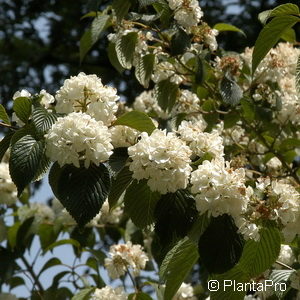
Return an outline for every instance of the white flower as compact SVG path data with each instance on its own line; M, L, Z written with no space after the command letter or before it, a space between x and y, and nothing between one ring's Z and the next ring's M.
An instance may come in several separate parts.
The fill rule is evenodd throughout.
M194 294L193 288L189 283L187 284L183 282L179 288L177 292L173 298L171 299L174 300L194 300L198 299L194 296Z
M244 183L245 181L245 170L242 168L234 170L230 168L229 162L225 162L223 158L219 158L211 161L204 161L203 164L198 166L198 169L191 173L191 185L192 183L191 191L196 195L195 197L197 210L202 214L208 211L209 215L216 217L223 214L228 214L234 217L236 217L246 210L249 199L252 189L246 187Z
M74 76L69 79L65 80L64 84L56 94L56 111L60 113L67 113L83 111L93 117L98 121L102 121L105 125L109 125L116 119L115 114L118 108L117 102L119 98L116 94L116 89L108 86L103 86L101 79L94 75L87 75L81 72L78 76Z
M129 241L125 244L114 245L110 247L109 255L110 257L105 259L105 266L108 272L109 276L113 279L118 278L126 273L128 269L132 270L135 277L140 273L140 270L145 268L146 263L149 259L142 249L141 245L134 245Z
M215 29L210 29L205 35L205 42L209 47L211 51L216 51L218 47L218 45L216 39L217 34L218 36L219 31Z
M127 296L125 293L123 287L113 288L109 286L106 286L106 287L99 289L97 288L93 294L91 298L91 300L127 300Z
M288 245L281 244L281 247L279 255L277 259L277 261L278 261L287 265L291 266L294 262L295 261L295 257L293 253L292 248ZM276 268L282 268L282 266L277 264L276 263Z
M136 141L137 135L138 137L139 132L136 130L127 126L119 125L115 125L117 126L110 127L109 130L111 134L111 142L114 147L114 148L123 147L128 147L134 145Z
M175 83L179 85L181 83L185 80L184 76L177 74L177 66L166 61L165 61L155 64L153 73L151 79L156 83L160 82L169 78L171 82Z
M157 191L164 194L186 188L191 170L192 170L189 164L191 162L190 157L192 153L188 146L173 133L167 133L156 128L150 136L144 132L141 135L141 140L135 145L128 148L128 153L133 162L130 165L130 170L133 171L133 178L140 180L145 178L152 191Z
M45 107L47 109L51 108L52 105L54 105L55 99L52 95L48 93L44 90L44 89L40 91L39 95L43 95L43 96L40 103L41 103L41 105Z
M80 161L84 161L84 165L87 169L91 163L98 165L102 162L107 160L112 153L111 135L107 127L103 123L102 121L97 121L88 115L80 112L76 113L74 112L62 118L58 118L56 122L45 136L46 138L46 155L53 161L57 161L61 167L66 164L72 164L77 167L80 167Z
M241 233L246 240L251 239L257 241L259 241L260 237L259 231L260 229L260 227L255 224L250 222L243 217L239 217L239 216L234 218L235 223L238 228L238 232Z
M198 112L199 114L199 109L200 101L197 95L194 93L190 91L185 89L186 90L180 90L180 94L174 107L174 111L175 110L177 114L182 113L188 114Z
M11 178L9 170L9 166L8 163L2 162L0 164L0 204L12 205L16 203L17 199L17 189Z

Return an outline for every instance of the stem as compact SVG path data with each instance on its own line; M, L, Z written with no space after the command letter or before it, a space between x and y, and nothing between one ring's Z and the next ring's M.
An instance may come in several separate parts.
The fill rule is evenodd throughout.
M0 126L8 128L15 130L16 130L19 128L2 122L0 122Z
M276 263L290 270L295 270L293 268L281 262L276 260Z

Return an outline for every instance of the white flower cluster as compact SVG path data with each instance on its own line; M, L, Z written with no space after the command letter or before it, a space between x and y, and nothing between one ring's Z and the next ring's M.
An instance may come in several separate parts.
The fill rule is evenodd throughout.
M176 113L182 113L189 114L197 112L199 112L199 109L200 101L197 95L194 93L186 89L182 89L184 90L180 90L180 94L178 98L174 108L176 111Z
M114 245L110 247L109 255L110 257L105 259L105 266L108 272L109 276L113 279L119 278L119 277L124 275L129 269L132 271L134 276L138 276L141 270L145 268L146 263L149 259L145 253L142 249L141 245L134 245L129 241L125 244Z
M17 199L17 189L11 178L9 170L9 164L5 162L1 162L0 165L0 204L12 205L16 203Z
M142 133L140 141L135 145L128 148L128 153L132 161L130 165L130 169L133 173L132 177L138 180L144 179L148 179L148 185L152 191L157 191L164 194L186 188L191 170L189 163L191 162L190 157L192 152L188 146L173 133L167 133L164 131L157 129L149 136L146 132Z
M115 120L115 114L118 108L117 102L119 98L116 93L116 89L102 84L101 79L94 75L87 75L81 71L77 76L73 76L69 79L65 80L64 84L56 94L55 98L57 102L56 107L56 111L59 113L84 112L96 119L97 121L101 121L108 126Z
M107 160L112 153L111 135L107 127L103 123L102 121L97 121L88 115L80 112L74 112L62 118L58 118L56 122L45 136L46 138L46 155L53 161L57 161L61 167L66 164L72 164L77 167L80 167L80 161L84 161L84 165L87 169L91 162L97 165L101 162Z
M175 295L172 299L173 300L195 300L197 299L195 295L194 297L194 292L193 287L189 283L187 284L183 282L179 288Z
M99 289L97 288L91 297L91 300L127 300L127 296L122 287L115 288L109 287L111 286L106 286L106 287Z
M196 195L195 197L197 210L202 214L208 211L208 213L214 217L224 214L228 214L233 217L237 217L243 213L246 209L249 198L252 192L252 188L246 188L245 183L245 170L242 168L234 170L230 167L229 162L225 162L223 158L218 158L211 161L204 161L203 164L198 166L198 169L191 173L191 185L192 183L191 191Z
M134 145L139 134L140 133L136 130L126 126L121 125L117 125L112 127L111 128L110 126L109 131L111 135L111 142L114 147L114 148L123 147L128 147Z
M189 31L192 26L196 26L199 22L203 15L203 13L201 9L197 0L167 0L170 8L175 11L174 12L174 19L182 26Z
M295 256L294 256L292 248L289 245L281 244L281 247L279 255L277 259L277 261L278 261L287 265L290 266L295 262ZM282 268L282 266L277 264L276 263L276 268Z
M176 62L173 64L169 62L165 61L162 61L155 64L153 73L151 77L151 78L155 83L159 83L161 81L168 79L172 82L179 85L180 84L186 79L183 75L179 75L177 71L179 67L177 63Z
M189 121L182 121L178 128L177 132L180 134L180 138L186 142L196 156L202 157L206 153L208 153L214 157L220 157L224 155L224 151L223 140L221 136L219 135L217 131L213 131L212 133L204 132L203 131L207 125L201 120L195 122Z

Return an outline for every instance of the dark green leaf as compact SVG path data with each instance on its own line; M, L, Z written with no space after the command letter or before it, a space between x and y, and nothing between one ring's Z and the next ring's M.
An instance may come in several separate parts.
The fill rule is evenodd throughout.
M167 80L163 80L156 84L155 88L155 92L158 103L161 108L166 111L171 111L176 101L178 92L179 90L178 85L170 81L170 79L165 79Z
M108 198L108 200L110 208L111 208L116 204L120 197L133 180L132 177L132 173L129 169L129 167L124 167L117 175L115 179L112 180L112 183L110 192Z
M156 11L160 16L161 24L162 22L163 27L168 27L172 14L172 12L167 2L163 0L159 0L154 3L153 2L153 6Z
M1 162L8 148L9 148L11 139L14 134L14 132L10 131L10 132L6 134L6 135L0 142L0 162Z
M92 293L95 289L95 287L90 287L86 288L80 291L80 292L73 296L71 300L86 300L90 299L91 292Z
M234 111L231 112L225 115L224 120L224 129L230 128L234 126L240 119L240 116L238 112Z
M44 251L44 253L45 253L59 246L64 245L71 245L75 247L80 248L80 243L77 241L73 239L62 239L64 240L60 240L53 243L48 246Z
M21 285L26 285L25 280L21 277L15 276L17 277L13 277L6 283L9 285L10 289L12 289Z
M129 0L114 0L112 4L112 7L114 11L117 18L117 21L120 22L128 13L129 9L131 5L131 1Z
M32 117L34 125L38 132L42 133L42 134L47 132L57 120L57 115L48 112L45 108L41 107L37 107L33 109Z
M198 85L202 84L205 79L206 73L206 68L204 62L200 56L198 56L196 57L195 70L195 83L200 84ZM199 96L201 89L201 87L200 86L197 90L197 95ZM203 98L205 97L201 97L199 98Z
M114 124L115 125L124 125L132 128L137 130L141 132L146 132L150 135L156 127L155 126L149 116L142 112L136 111L131 111L124 114L118 118Z
M98 166L92 165L88 168L77 168L72 165L66 165L61 167L55 162L50 171L49 178L49 182L55 195L80 226L83 226L99 213L103 203L108 195L111 183L109 173L106 167L102 163Z
M140 84L144 86L146 88L148 88L149 84L149 83L153 69L155 60L155 55L153 54L146 54L148 55L140 56L139 57L137 61L137 64L135 68L135 75Z
M13 109L19 119L25 123L27 123L28 120L31 114L32 107L32 103L30 99L26 97L18 97L20 98L16 98L13 102Z
M0 246L0 284L2 284L7 280L8 280L13 276L14 272L14 271L17 267L17 265L15 259L15 254L10 251L2 246Z
M49 224L44 223L39 225L38 233L42 249L45 250L48 246L56 241L59 232L55 232L54 230L54 226Z
M157 1L155 0L138 0L139 4L141 8L144 7L151 5Z
M111 17L108 15L102 14L104 15L98 15L93 21L91 27L91 31L92 43L95 44L99 39L101 35L104 31L109 26Z
M109 165L114 172L118 173L125 165L128 159L128 152L126 147L119 147L121 148L116 148L113 150L113 154L109 157Z
M80 47L79 45L80 51L80 62L82 62L84 58L89 51L93 45L92 36L91 30L89 29L83 34L80 40Z
M278 16L273 19L263 28L258 37L255 44L252 56L252 74L254 74L256 69L261 61L266 56L269 51L276 43L284 32L289 28L293 27L299 20L299 18L294 16L288 15L281 15L283 16Z
M204 233L208 226L210 222L210 218L209 218L207 213L205 213L201 215L197 217L197 218L192 226L191 230L188 233L188 237L194 242L198 242L201 235Z
M119 62L116 51L115 46L115 44L110 42L107 49L108 53L108 57L110 62L115 69L120 73L121 73L125 70Z
M62 263L59 258L54 257L52 258L50 258L44 265L41 269L38 275L38 276L44 272L46 270L54 266L61 265Z
M166 256L160 268L160 277L166 281L166 286L164 296L164 300L171 300L180 286L187 276L198 259L199 257L196 245L190 240L186 237L178 242L175 247L170 250Z
M291 43L295 43L296 41L296 34L294 29L290 28L288 28L281 36L280 38L287 42Z
M293 150L300 147L300 140L295 138L288 138L284 140L283 140L280 145L280 151L284 151Z
M34 178L37 172L40 165L40 162L44 152L44 148L43 141L36 141L33 137L29 135L25 135L14 144L11 149L11 154L9 164L10 173L13 181L16 185L18 190L18 195L20 195L24 189Z
M183 29L179 28L177 28L176 33L172 36L171 43L171 54L175 56L175 55L179 55L184 53L186 49L190 47L191 42L191 38L190 37Z
M0 105L0 121L1 119L4 123L9 124L10 124L10 121L6 111L3 105L1 103Z
M146 294L141 292L137 292L137 293L130 294L128 297L128 300L153 300L150 296Z
M159 192L152 192L147 184L147 180L143 180L138 182L135 180L129 187L126 192L124 199L125 207L125 212L129 215L133 222L136 226L142 229L148 225L152 224L154 221L154 210L158 200L159 200L160 196Z
M230 216L225 214L215 218L211 218L211 222L205 231L201 236L199 240L199 252L201 260L207 269L211 273L222 273L227 271L233 267L238 261L241 256L243 248L243 241L241 237L237 232L238 230Z
M228 31L239 32L243 34L245 36L247 35L244 32L244 31L233 25L224 23L218 23L214 25L213 29L215 29L221 32L224 31Z
M235 81L231 79L226 75L225 75L222 80L220 84L220 91L222 98L224 102L233 106L237 105L240 101L243 95L243 91L242 90Z
M251 102L247 100L243 99L242 98L241 103L243 114L243 115L247 121L251 122L252 121L255 119L255 105Z
M126 35L121 36L116 42L116 44L115 48L118 60L122 67L126 69L130 69L132 66L132 61L134 56L136 43L137 45L138 36L137 32L131 32Z

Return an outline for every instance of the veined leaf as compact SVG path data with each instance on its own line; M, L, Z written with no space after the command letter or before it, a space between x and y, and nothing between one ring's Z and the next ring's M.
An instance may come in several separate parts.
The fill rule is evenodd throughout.
M280 38L290 43L295 43L296 41L296 34L294 29L292 28L288 28L281 36Z
M132 68L132 61L134 56L136 43L137 45L138 36L137 32L131 32L119 38L116 42L116 52L119 62L123 68L128 69Z
M31 98L23 97L17 97L13 102L13 109L16 114L16 115L22 122L27 123L28 120L31 114L32 107L32 103L30 99Z
M130 217L135 225L140 228L143 228L153 223L154 221L154 213L155 207L157 202L161 196L158 192L152 192L147 184L147 180L143 180L138 182L135 180L129 187L126 192L124 199L125 207L125 211Z
M114 0L112 4L112 7L116 15L117 19L118 22L122 21L122 20L127 14L131 5L131 1L129 0Z
M125 70L119 62L116 51L115 47L115 43L110 42L107 49L108 53L108 57L110 62L115 69L120 73L121 73Z
M224 23L218 23L214 25L213 29L215 29L221 32L224 31L229 31L238 32L242 33L246 38L246 33L245 35L244 31L233 25Z
M1 103L0 106L0 120L1 120L6 124L10 124L10 121L7 113L3 105Z
M79 45L80 51L80 62L82 62L85 56L89 51L91 48L93 44L92 39L92 34L90 29L83 34L80 40L80 47Z
M78 293L73 296L71 300L89 300L90 298L91 293L97 288L94 287L90 287L83 289Z
M166 111L171 111L175 103L177 98L177 94L179 90L178 85L170 81L170 79L165 79L167 80L163 80L156 84L155 88L155 92L158 103L161 108Z
M273 284L273 288L275 284L276 289L274 289L275 294L279 299L283 299L284 295L288 292L291 287L288 287L288 282L292 274L297 273L297 271L295 270L273 270L270 275L270 280L272 280ZM284 286L288 288L286 290L278 287L281 287L282 283Z
M45 108L41 107L36 107L33 111L32 116L33 122L35 127L39 132L43 134L47 132L57 120L57 116L55 114L51 113L48 112Z
M186 237L178 242L167 254L161 265L159 275L160 273L160 277L166 281L166 286L164 294L164 300L171 300L182 283L198 259L199 257L197 250L197 246L190 240Z
M179 27L178 27L175 34L172 36L171 43L171 54L174 55L179 55L184 53L186 49L190 47L191 42L191 38L184 30Z
M61 167L55 162L49 173L49 182L55 195L80 226L83 226L99 213L103 203L108 195L111 185L109 173L106 167L102 163L98 166L92 164L89 168L77 168L72 165L66 165Z
M281 15L283 16L278 16L273 19L263 28L258 37L255 44L252 56L252 74L254 74L259 64L263 59L269 51L277 42L280 38L283 33L289 28L293 27L300 19L297 17L290 15Z
M149 84L149 83L153 69L155 60L155 55L153 54L148 54L138 58L137 64L135 70L135 75L140 84L144 86L146 88L148 88Z
M10 131L12 132L8 132L4 138L0 141L0 162L1 162L4 156L10 145L10 140L11 142L12 137L14 134L14 132Z
M117 173L123 169L128 159L128 152L126 147L119 147L121 148L116 148L113 150L113 154L109 157L109 165L111 168L113 172Z
M137 130L141 132L146 132L150 135L156 127L155 126L152 121L150 117L144 113L137 111L132 111L124 114L118 118L114 124L115 125L124 125L132 128Z
M226 74L221 81L220 86L220 92L224 102L233 106L237 105L239 103L243 96L243 92L242 90L235 81L231 79L230 79Z

